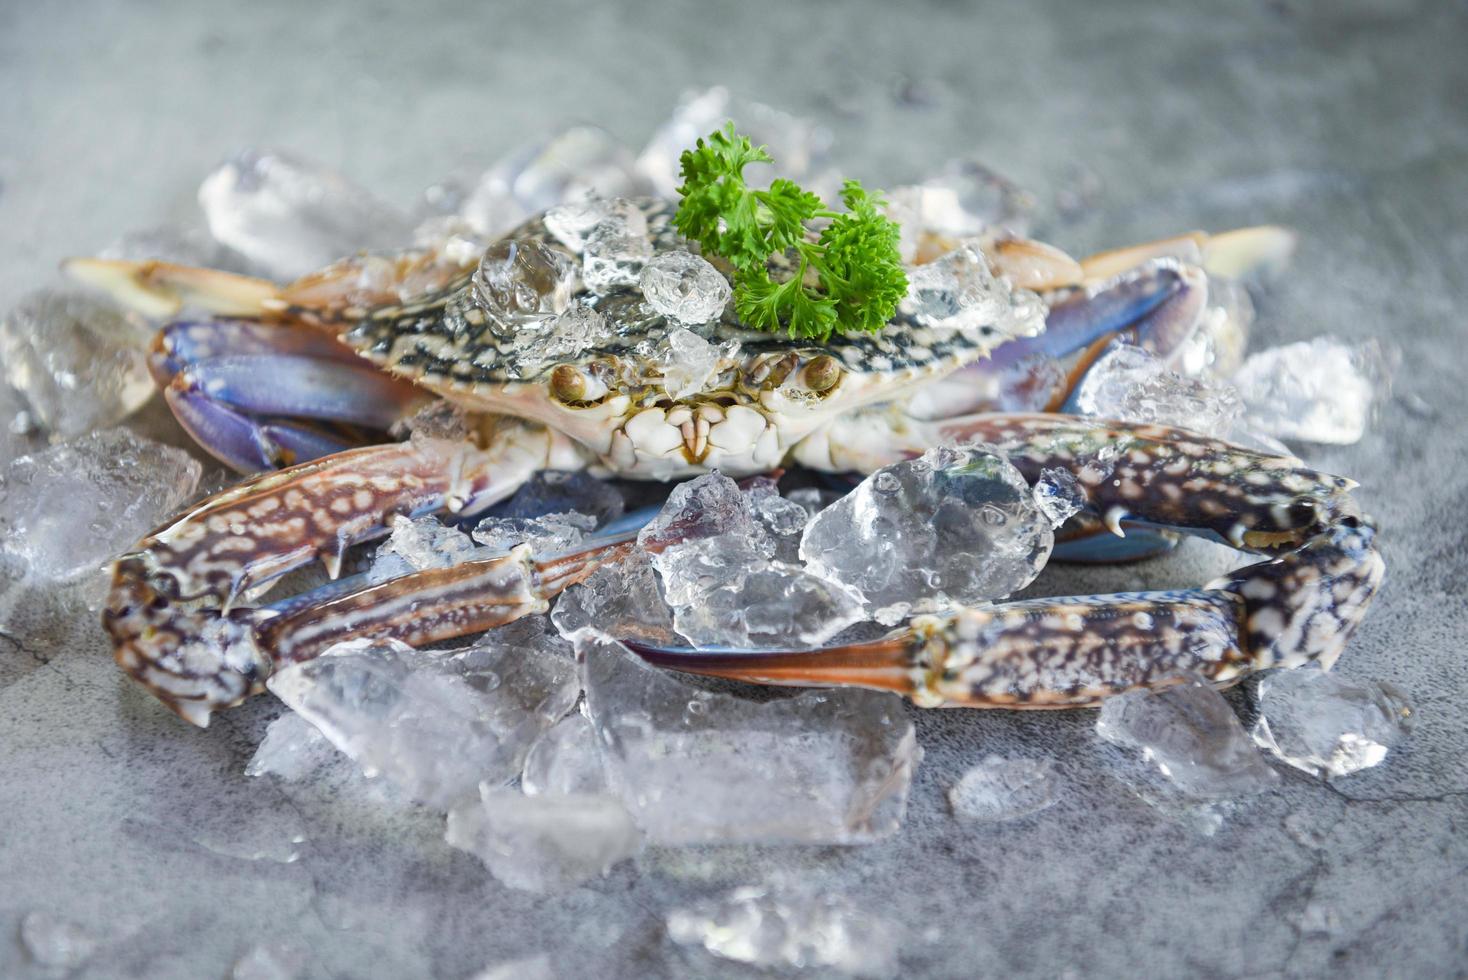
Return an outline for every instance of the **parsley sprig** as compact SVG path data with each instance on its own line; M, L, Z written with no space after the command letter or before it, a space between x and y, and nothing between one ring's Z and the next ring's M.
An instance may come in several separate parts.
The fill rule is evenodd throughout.
M752 163L774 163L764 148L754 146L729 123L681 154L682 199L673 220L680 234L699 243L706 253L720 255L733 266L735 309L747 327L769 331L788 330L790 335L825 340L835 331L879 331L893 315L908 286L898 249L899 227L878 210L883 201L854 180L846 180L840 196L846 211L830 211L820 197L785 179L775 179L767 190L756 190L744 183L743 168ZM775 256L791 256L795 270L788 278L777 279L771 274L770 261ZM827 218L828 223L817 235L807 223Z

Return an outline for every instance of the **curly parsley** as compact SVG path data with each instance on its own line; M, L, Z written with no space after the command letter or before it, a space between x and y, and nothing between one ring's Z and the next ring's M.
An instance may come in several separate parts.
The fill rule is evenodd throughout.
M820 197L785 179L776 179L767 190L754 190L744 182L743 169L751 163L773 163L764 147L755 147L729 123L681 154L681 201L673 220L680 234L699 243L706 253L720 255L734 267L734 296L737 313L748 327L769 331L788 330L790 335L825 340L835 331L878 331L892 317L908 286L898 250L899 227L878 210L883 201L852 179L845 182L841 196L845 212L830 211ZM796 267L789 278L778 280L771 275L770 258L790 254ZM827 226L817 235L807 224L827 218Z

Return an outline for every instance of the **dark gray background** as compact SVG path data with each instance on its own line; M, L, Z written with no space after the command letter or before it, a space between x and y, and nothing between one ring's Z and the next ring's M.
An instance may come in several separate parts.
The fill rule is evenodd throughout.
M84 923L106 942L83 976L222 977L251 946L265 942L300 958L310 976L463 976L500 959L548 950L566 976L728 975L729 965L671 946L661 924L669 909L731 886L775 880L834 890L903 927L902 967L914 976L1444 976L1468 970L1468 794L1465 663L1465 266L1468 262L1468 7L1408 0L1165 4L737 3L338 4L84 1L0 6L0 303L53 279L57 259L103 246L124 231L192 215L197 180L226 153L250 143L295 148L403 204L451 168L477 164L568 121L597 121L637 146L687 87L715 84L828 122L844 168L880 185L923 176L954 155L975 154L1036 192L1049 237L1076 253L1184 229L1282 221L1304 234L1295 270L1264 299L1260 332L1267 342L1324 333L1388 339L1404 353L1396 397L1362 445L1310 454L1316 465L1359 478L1361 499L1382 525L1389 581L1340 668L1352 676L1393 679L1415 697L1420 721L1412 741L1380 767L1327 787L1288 771L1280 790L1242 805L1212 837L1137 800L1094 744L1088 714L915 713L926 750L903 833L860 849L722 848L655 852L570 895L544 899L502 889L471 857L444 847L438 817L379 813L309 787L279 787L241 774L275 706L267 697L192 732L119 677L90 627L0 654L0 975L36 975L14 938L22 914L40 908ZM1056 808L1013 825L966 827L948 816L942 794L966 765L990 752L1054 757L1066 783ZM1219 564L1216 554L1197 548L1165 564L1045 578L1052 590L1194 583ZM138 424L166 433L156 407Z

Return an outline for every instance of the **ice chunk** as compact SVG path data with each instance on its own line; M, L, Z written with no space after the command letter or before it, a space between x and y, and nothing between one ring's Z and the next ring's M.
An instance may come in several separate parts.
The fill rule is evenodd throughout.
M609 782L650 840L662 844L750 841L859 843L894 833L903 820L912 770L920 756L911 724L896 696L863 691L814 692L761 703L707 690L649 666L616 643L587 629L574 637L584 673L588 714L598 735Z
M504 366L514 377L531 378L564 361L575 361L613 335L613 330L604 314L578 301L553 319L524 322L517 327L514 336L506 339L503 349L513 355Z
M1090 367L1076 393L1076 405L1083 414L1131 422L1171 425L1214 437L1228 437L1241 409L1238 394L1230 385L1200 377L1183 377L1168 369L1164 363L1148 351L1129 345L1115 345Z
M749 494L749 504L754 517L764 529L773 543L775 558L786 563L798 562L799 543L804 530L814 512L796 500L783 497L777 492Z
M493 509L493 516L512 518L531 518L572 511L593 517L598 527L604 526L622 516L625 509L625 499L616 487L583 471L566 471L544 470L536 473L508 500Z
M342 757L335 747L315 726L294 712L289 712L271 722L263 739L248 764L245 771L250 776L273 775L287 781L300 781L331 766Z
M323 732L338 748L356 760L368 776L383 775L422 802L444 809L472 792L479 782L503 783L518 774L531 744L575 703L578 691L574 668L561 658L529 656L517 647L486 642L451 652L417 651L395 640L356 640L336 645L318 658L279 669L268 681L269 689Z
M43 911L31 911L22 918L20 926L21 941L32 960L43 967L70 970L77 969L88 961L96 951L97 941L89 932L79 925Z
M368 574L372 581L382 581L415 571L450 567L470 558L489 553L477 547L473 539L457 528L446 526L433 516L412 518L395 514L390 522L391 534L378 549Z
M537 518L491 517L480 522L472 533L474 540L496 552L507 551L519 544L526 544L538 555L549 555L565 551L578 544L596 527L596 519L588 515L572 512L548 514Z
M670 398L681 399L700 392L725 362L736 356L740 345L736 340L717 346L688 329L678 328L668 334L660 359L664 390Z
M120 422L150 399L156 389L148 370L145 349L151 334L145 324L80 291L42 290L28 294L0 320L0 357L6 381L26 398L33 420L59 436L71 437Z
M1054 543L1054 532L1022 476L1000 453L981 447L931 449L920 458L890 465L869 476L851 493L815 516L804 532L800 552L811 572L855 588L876 620L890 624L914 612L938 610L953 604L971 605L1009 595L1031 582L1047 561Z
M1183 793L1198 799L1223 799L1254 794L1272 788L1279 780L1252 743L1226 700L1208 683L1195 675L1182 675L1178 683L1156 691L1137 690L1106 699L1097 720L1097 733L1109 742L1128 748L1140 749Z
M446 839L451 846L476 854L498 880L514 888L538 892L562 891L608 870L618 862L638 853L642 838L623 804L614 796L599 794L548 794L526 795L517 790L493 787L486 783L481 788L479 800L460 803L449 811Z
M864 605L854 590L796 567L777 562L746 570L674 610L674 621L677 632L698 647L764 648L821 645L850 625L865 618Z
M1041 474L1034 487L1035 503L1054 528L1058 528L1070 518L1087 506L1089 501L1075 474L1067 470L1047 467Z
M887 978L898 975L899 936L892 921L860 911L840 895L784 892L762 887L744 887L671 913L666 921L669 937L684 946L700 946L716 956L768 970L830 969L852 977Z
M412 229L408 217L333 171L283 153L267 150L245 150L213 171L200 186L198 198L213 236L277 278L289 281L321 268L336 260L359 251L389 250L408 244Z
M148 440L121 428L94 433L12 461L0 474L0 549L27 561L31 575L50 583L73 578L95 570L180 509L195 493L202 471L201 465L184 451Z
M645 222L629 221L622 217L614 217L598 224L587 236L583 252L582 279L587 288L596 294L604 294L617 287L637 285L647 262L652 256L652 246L645 228Z
M987 757L978 765L966 771L948 793L950 805L955 815L969 820L998 822L1015 820L1046 809L1055 802L1055 779L1052 762L1048 759L1007 759L992 755Z
M550 795L593 794L607 791L608 785L594 730L588 718L580 712L572 712L550 729L529 751L522 773L522 790L529 795Z
M564 253L539 243L506 239L490 244L482 257L472 279L479 305L498 323L498 331L512 337L523 325L551 320L568 309L574 277L574 265Z
M472 976L469 980L560 980L553 968L551 958L548 954L541 953L488 966Z
M686 605L707 589L721 584L743 569L757 566L772 553L772 546L754 518L747 498L732 479L719 473L709 473L675 487L658 515L643 528L638 537L639 544L654 554L653 562L662 576L667 600L674 605Z
M684 324L703 324L720 318L731 296L731 287L724 275L703 258L682 250L674 250L660 255L648 262L641 273L640 286L650 306L662 315Z
M570 636L581 629L590 626L618 639L636 639L660 645L676 644L671 613L659 590L657 576L648 555L639 551L619 562L599 568L591 577L563 593L552 612L552 621L563 636Z
M987 259L977 244L967 243L932 261L907 267L909 290L902 307L920 322L939 327L973 330L993 327L1014 336L1031 336L1044 330L1047 308L1031 291L1012 289L1007 280L994 276Z
M598 197L583 197L549 209L543 219L547 230L558 240L573 252L579 254L584 251L588 236L600 224L614 215L611 203Z
M1347 775L1379 764L1391 749L1411 731L1414 709L1405 694L1389 682L1355 681L1337 673L1303 668L1273 671L1264 677L1257 688L1259 715L1253 730L1254 741L1288 764L1318 776L1333 777Z
M1389 387L1392 358L1376 339L1355 346L1335 337L1326 336L1268 349L1250 355L1233 379L1243 400L1245 415L1251 428L1280 439L1333 444L1353 444L1363 437L1375 406L1384 399Z
M658 128L636 161L636 172L646 180L654 194L673 199L681 182L679 155L730 120L737 120L740 132L749 135L755 146L766 146L777 167L750 167L746 175L752 186L763 187L776 176L792 179L829 197L831 188L823 187L825 172L832 138L830 132L812 122L759 103L736 98L726 88L716 87L705 90L685 92L670 119ZM816 173L816 180L801 179Z

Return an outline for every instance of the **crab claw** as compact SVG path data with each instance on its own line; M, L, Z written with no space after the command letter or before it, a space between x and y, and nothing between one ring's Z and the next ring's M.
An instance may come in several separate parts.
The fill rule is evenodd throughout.
M271 281L209 269L192 267L157 261L130 261L87 258L73 258L62 261L62 270L68 277L106 292L125 305L147 316L160 319L175 316L187 305L225 316L259 316L278 295L278 287Z

